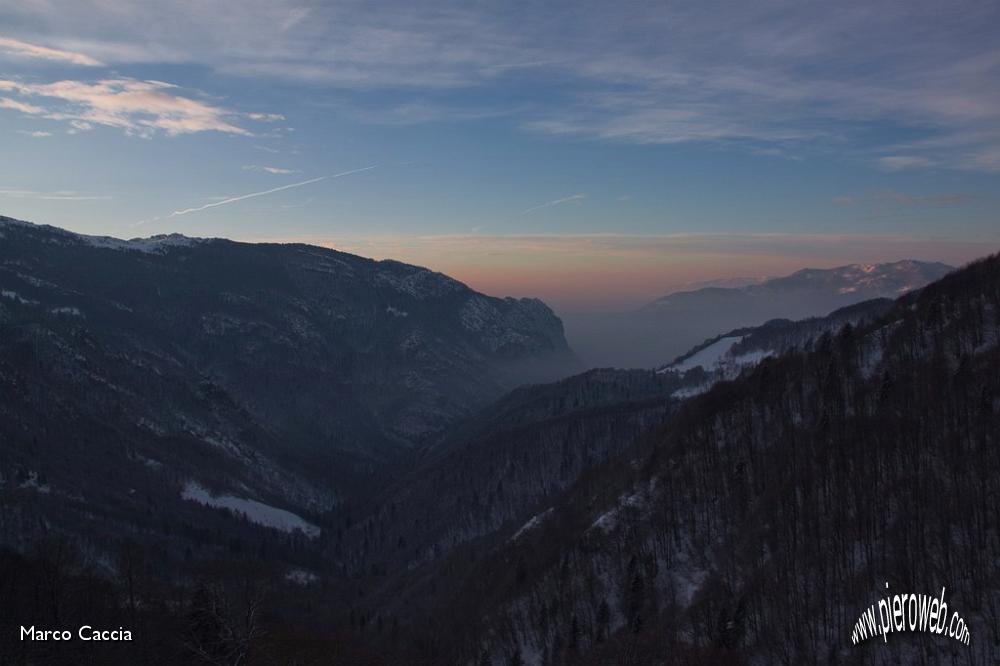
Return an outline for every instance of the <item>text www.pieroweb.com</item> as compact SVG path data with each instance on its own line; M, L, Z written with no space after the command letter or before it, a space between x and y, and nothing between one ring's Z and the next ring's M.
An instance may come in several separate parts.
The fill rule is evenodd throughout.
M944 635L968 645L970 641L970 632L964 619L955 612L948 616L948 605L945 601L945 588L942 588L940 597L923 594L899 594L881 599L863 612L855 624L852 633L852 642L856 644L872 637L881 636L887 643L889 634L907 631L918 631Z

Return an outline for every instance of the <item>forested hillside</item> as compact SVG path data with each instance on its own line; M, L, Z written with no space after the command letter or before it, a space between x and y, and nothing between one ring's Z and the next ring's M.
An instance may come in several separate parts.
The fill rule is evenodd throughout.
M658 375L651 371L595 370L551 384L521 387L451 434L445 441L428 449L418 463L377 498L371 510L345 535L343 544L335 550L335 561L352 571L406 572L415 564L440 558L452 549L476 537L507 538L511 528L520 525L593 466L621 453L647 430L661 424L677 403L668 396L679 384L677 377ZM420 603L413 597L407 604Z
M687 401L663 426L644 437L640 451L591 470L525 533L486 556L455 556L432 572L435 611L424 616L421 632L438 636L442 659L486 663L578 664L699 662L704 663L874 663L901 658L908 663L990 663L1000 656L1000 581L995 574L1000 547L996 497L1000 496L1000 258L995 256L973 264L896 303L887 314L867 324L820 337L806 350L764 360L755 370ZM901 634L853 646L850 632L860 613L885 594L887 581L891 592L936 593L946 586L948 603L970 623L971 645L928 634ZM446 637L457 632L464 640L449 647Z

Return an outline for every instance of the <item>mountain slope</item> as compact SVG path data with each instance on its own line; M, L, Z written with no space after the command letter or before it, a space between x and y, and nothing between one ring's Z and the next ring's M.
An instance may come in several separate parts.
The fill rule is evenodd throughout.
M994 574L1000 533L993 498L1000 494L1000 259L997 255L954 273L897 303L872 321L821 336L811 349L765 359L755 370L686 401L660 429L650 432L638 450L589 471L522 535L487 551L464 552L421 574L422 590L432 600L418 631L433 634L446 628L464 639L442 659L538 664L625 663L859 663L964 661L989 664L1000 656L994 631L1000 618L1000 587ZM891 592L938 594L946 586L948 604L968 622L974 641L968 646L932 634L903 634L852 645L850 633L861 612L884 596L887 582Z
M373 510L361 519L335 554L339 562L355 571L373 566L390 571L405 571L416 564L438 559L458 545L525 521L591 467L625 450L642 432L661 423L676 405L669 395L680 383L674 376L659 376L650 371L594 370L551 384L520 387L484 410L425 453L407 474L396 480L377 498Z
M250 244L169 236L129 241L84 236L0 217L0 473L24 497L13 515L24 530L8 528L10 539L31 537L30 522L45 519L57 530L72 530L81 513L99 516L102 529L113 531L142 513L154 511L171 517L198 515L199 503L257 508L243 513L260 524L280 508L319 522L323 512L345 499L368 493L374 481L405 460L407 450L433 441L447 428L526 378L572 364L559 321L541 301L490 298L440 274L396 262L381 262L305 245Z
M848 324L858 326L882 316L892 308L893 301L886 299L874 299L836 310L825 317L813 317L796 321L781 319L772 320L760 326L736 329L707 340L658 370L658 374L677 375L683 385L673 393L674 397L683 398L702 393L719 381L736 378L741 373L757 365L766 358L791 352L808 350L823 334L834 333Z

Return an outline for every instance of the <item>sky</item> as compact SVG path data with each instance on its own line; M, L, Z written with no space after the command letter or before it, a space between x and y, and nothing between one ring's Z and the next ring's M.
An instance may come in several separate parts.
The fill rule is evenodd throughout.
M253 241L306 241L378 258L390 257L440 270L494 295L539 296L563 311L633 307L693 282L725 277L779 275L804 267L917 258L958 264L1000 248L1000 5L990 1L812 2L391 2L22 0L0 6L0 214L88 233L127 238L172 232Z

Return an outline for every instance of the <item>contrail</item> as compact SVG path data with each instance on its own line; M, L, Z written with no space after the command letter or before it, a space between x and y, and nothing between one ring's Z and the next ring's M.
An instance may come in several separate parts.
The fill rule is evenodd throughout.
M377 165L346 171L335 174L322 176L299 182L277 187L263 191L251 193L230 198L196 207L173 211L168 215L138 222L135 226L151 221L181 216L240 201L307 185L325 180L338 178L349 175L374 169Z
M306 185L329 179L333 179L369 170L376 168L376 165L366 167L343 172L331 175L323 176L295 183L282 186L259 192L251 193L207 204L194 208L190 208L172 212L167 218L185 215L190 213L197 212L210 208L229 204L244 200Z
M586 194L577 194L554 200L523 210L520 214L523 215L533 211L568 202L580 200L586 198Z

